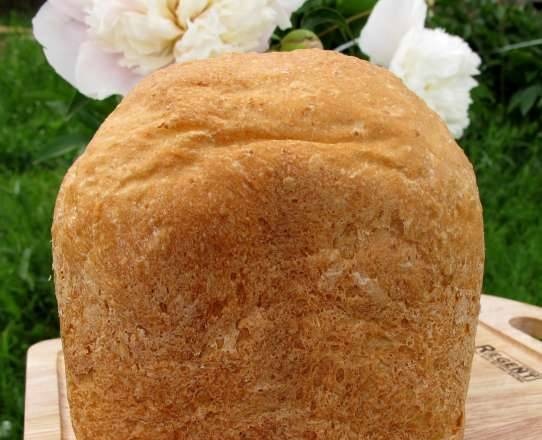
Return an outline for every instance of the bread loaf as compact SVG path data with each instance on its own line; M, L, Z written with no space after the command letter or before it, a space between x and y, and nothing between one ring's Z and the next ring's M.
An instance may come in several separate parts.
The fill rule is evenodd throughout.
M473 169L439 117L388 71L347 55L317 50L282 53L233 55L171 66L144 79L110 116L65 177L56 204L53 231L54 270L73 424L78 440L355 440L458 440L463 438L464 406L473 352L484 260L482 213Z

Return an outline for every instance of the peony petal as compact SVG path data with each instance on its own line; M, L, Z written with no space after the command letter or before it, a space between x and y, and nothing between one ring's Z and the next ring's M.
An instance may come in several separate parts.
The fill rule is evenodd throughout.
M209 5L209 0L192 0L190 1L183 1L179 2L177 9L177 17L183 28L188 27L188 22L191 21L203 12Z
M75 85L75 69L76 61L80 46L86 38L86 26L82 23L73 19L69 16L65 14L51 3L47 2L40 9L32 21L34 35L37 41L43 46L45 55L48 61L60 76L73 85Z
M390 64L390 70L400 78L408 87L425 101L427 105L440 115L447 125L453 135L457 138L461 137L464 130L469 124L468 110L471 102L470 92L477 84L473 76L479 73L480 57L459 37L451 35L440 29L422 29L410 30L403 38Z
M105 52L95 41L87 41L81 45L76 67L76 85L80 92L94 99L103 99L109 96L117 94L124 95L128 93L142 77L129 69L119 65L120 56Z
M174 61L172 50L175 43L182 34L182 29L177 25L177 21L173 12L169 7L175 3L164 0L148 0L136 2L132 0L117 0L115 1L98 1L89 13L87 20L89 27L89 32L107 51L116 53L121 56L121 64L129 69L135 69L140 75L145 75L169 64Z
M207 12L193 21L188 21L188 28L184 35L176 44L174 50L175 59L177 63L195 60L209 58L228 52L234 52L235 48L223 42L220 35L227 30L221 21L218 13L216 9L209 9Z
M248 3L244 0L224 0L211 3L205 11L188 22L186 31L176 44L174 52L177 63L189 60L207 58L230 52L250 52L255 51L262 52L268 49L270 37L277 26L283 29L291 27L290 18L293 11L303 4L304 0L252 0ZM187 9L189 1L187 0L185 5ZM191 0L195 2L199 0Z
M291 27L291 23L290 19L291 15L305 3L305 0L276 0L277 5L273 6L278 11L279 17L277 25L283 30Z
M52 5L66 15L78 21L83 22L85 21L86 9L92 7L92 0L48 0Z
M359 40L359 44L362 51L369 56L371 61L379 65L388 66L404 35L408 33L412 28L423 28L427 12L427 6L424 0L379 0L375 6L366 24L361 33Z

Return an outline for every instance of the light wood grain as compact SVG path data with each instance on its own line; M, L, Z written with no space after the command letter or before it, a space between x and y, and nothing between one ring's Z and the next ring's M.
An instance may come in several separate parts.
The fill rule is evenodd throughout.
M26 387L25 416L25 440L61 440L60 432L58 379L56 373L56 356L62 349L60 340L54 340L44 341L32 346L28 351L27 358Z
M528 318L525 330L537 331L536 322L542 321L542 309L508 300L485 295L482 300L482 307L476 341L479 353L475 355L467 405L467 415L465 440L542 440L542 376L538 379L531 377L529 381L521 382L507 370L518 368L528 368L535 373L542 373L542 342L517 329L518 318ZM28 355L25 440L76 440L71 427L67 402L63 358L59 339L40 343L30 349ZM501 355L485 358L480 354L486 352ZM516 328L509 323L516 318ZM522 376L528 377L528 372Z
M62 435L62 440L76 440L75 434L74 434L71 422L70 409L67 397L67 390L65 377L65 370L64 357L60 351L57 355L57 360L56 364L57 370L57 376L59 379L59 397L60 419L60 427Z
M542 341L536 339L526 333L541 337L540 333L542 328L542 309L538 307L507 299L487 295L483 295L481 301L481 320L488 325L502 334L516 341L520 342L534 351L542 354ZM523 331L519 329L523 327Z
M467 403L467 419L466 440L542 440L542 379L529 382L521 382L489 361L476 354L474 359L473 368ZM542 372L542 356L531 351L514 341L503 337L495 330L485 324L481 323L478 328L476 343L478 347L490 345L500 352L539 372Z

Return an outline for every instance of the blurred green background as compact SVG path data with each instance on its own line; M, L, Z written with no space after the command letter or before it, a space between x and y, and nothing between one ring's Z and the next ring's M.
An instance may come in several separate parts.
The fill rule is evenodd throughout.
M0 1L0 439L19 439L22 434L25 353L30 344L59 335L51 276L50 227L55 196L64 173L117 101L94 102L80 96L49 67L30 31L30 19L40 1ZM485 291L542 306L542 49L542 13L539 1L455 0L435 0L429 25L439 26L466 39L483 59L480 85L474 92L470 127L460 142L475 166L485 212L487 256ZM319 33L328 49L360 33L360 18L372 0L310 0L306 8L292 19L295 25L310 28Z

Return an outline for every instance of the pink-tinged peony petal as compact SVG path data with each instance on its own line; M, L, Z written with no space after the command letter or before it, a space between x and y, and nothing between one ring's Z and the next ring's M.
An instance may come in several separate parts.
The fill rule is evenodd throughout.
M382 66L389 66L393 56L399 45L402 38L413 28L423 28L427 12L427 6L425 0L379 0L375 6L366 24L361 33L359 40L359 44L362 51L369 56L371 61Z
M71 18L58 9L49 2L46 2L41 8L33 19L33 30L36 40L43 46L45 55L48 61L58 74L71 84L75 86L75 67L79 49L87 34L85 24Z
M119 56L115 54L107 53L95 41L87 41L81 45L76 67L76 84L80 92L94 99L103 99L109 96L117 94L124 95L129 92L142 77L129 69L119 65Z
M85 21L86 9L92 7L92 0L48 0L52 5L66 15L78 21L83 22Z

